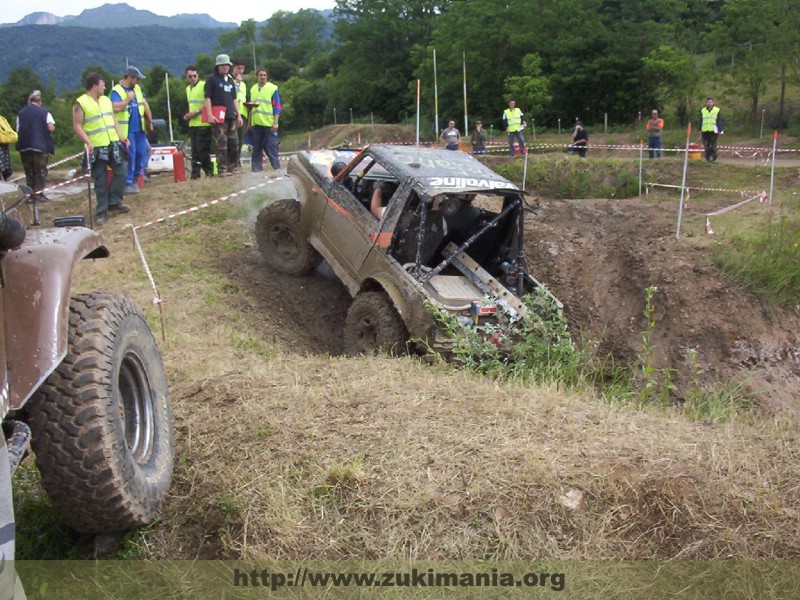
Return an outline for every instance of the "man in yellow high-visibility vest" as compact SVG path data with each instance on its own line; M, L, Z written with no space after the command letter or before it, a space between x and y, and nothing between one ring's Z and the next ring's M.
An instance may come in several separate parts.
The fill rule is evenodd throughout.
M508 102L508 109L505 110L502 118L504 130L508 133L510 154L513 156L515 155L514 140L518 141L520 156L526 152L522 131L527 125L524 115L520 109L516 108L515 101L513 99Z
M126 194L139 192L137 181L143 174L148 162L146 133L153 130L151 109L138 82L146 77L136 66L129 66L118 84L113 87L109 96L112 102L116 119L123 137L129 139L129 149L127 183L125 190Z
M107 211L123 213L129 212L130 208L123 202L127 164L126 157L128 141L121 131L116 120L111 100L105 94L105 81L98 73L88 73L85 85L86 93L78 97L73 107L73 130L85 146L89 162L86 168L91 171L96 197L96 224L101 225L106 221ZM113 170L109 186L107 173L109 167Z
M724 121L719 108L714 105L714 101L711 96L706 99L705 105L700 112L699 128L703 143L706 162L716 162L717 158L717 144L718 136L724 134Z
M253 146L251 166L254 173L263 171L263 154L265 152L272 168L276 170L280 169L280 163L278 151L278 126L282 109L280 96L277 85L268 81L268 70L264 67L258 67L257 72L257 83L253 85L250 91L250 100L258 105L252 111L252 128Z
M191 179L200 179L201 170L208 176L213 176L213 169L211 157L212 132L209 124L202 119L205 97L205 82L200 82L197 66L192 65L185 68L185 76L188 83L186 90L188 109L187 113L182 117L188 122L191 142Z

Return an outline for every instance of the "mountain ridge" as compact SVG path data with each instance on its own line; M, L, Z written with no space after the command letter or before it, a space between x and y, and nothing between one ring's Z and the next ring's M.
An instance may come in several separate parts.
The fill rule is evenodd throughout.
M238 24L231 22L219 22L206 14L194 13L183 13L169 17L158 15L150 11L137 9L125 3L108 3L96 8L86 9L78 15L59 16L42 11L30 13L15 23L2 23L0 27L7 28L25 26L52 25L62 27L80 27L106 29L123 28L142 26L159 26L178 29L193 29L197 28L224 29L234 28Z

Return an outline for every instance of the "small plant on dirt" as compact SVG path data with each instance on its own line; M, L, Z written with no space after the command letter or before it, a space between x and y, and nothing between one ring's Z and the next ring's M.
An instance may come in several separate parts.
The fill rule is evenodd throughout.
M700 378L704 371L699 363L697 350L691 347L688 351L689 355L691 376L688 388L684 395L682 411L690 420L697 421L703 420L718 421L727 421L739 412L749 409L751 405L751 399L744 388L744 383L718 383L709 388L702 385Z
M528 309L528 316L524 319L513 322L508 314L500 313L496 323L489 323L476 326L447 311L432 307L437 319L454 343L452 353L457 363L472 371L502 377L538 381L556 381L570 385L578 383L582 378L582 365L587 361L572 339L563 312L554 305L552 299L543 288L533 294L525 296L523 300Z
M638 359L639 399L642 404L655 402L666 403L669 399L669 394L675 387L672 382L672 371L668 369L658 369L655 365L655 347L653 343L653 334L655 330L656 322L653 316L655 309L654 297L658 288L650 285L645 291L645 302L643 314L646 320L646 327L642 335L642 346Z

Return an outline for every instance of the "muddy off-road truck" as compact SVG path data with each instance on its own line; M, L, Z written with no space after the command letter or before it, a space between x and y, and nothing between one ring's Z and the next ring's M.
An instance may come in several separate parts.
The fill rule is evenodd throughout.
M127 297L115 292L93 292L72 295L73 273L80 260L105 258L110 254L99 234L81 225L82 217L55 219L69 226L24 229L33 220L26 196L0 212L0 317L0 411L7 454L0 447L0 460L7 456L13 473L31 445L46 493L67 524L84 533L106 533L123 531L152 521L170 486L173 463L172 417L167 381L158 348L142 313ZM3 486L0 496L10 497L8 486ZM0 534L10 532L0 522Z
M294 197L270 202L261 210L256 223L256 240L266 263L277 271L295 275L308 274L324 258L354 298L347 315L344 336L347 354L407 351L409 340L422 340L435 351L452 348L452 341L436 323L431 305L455 314L466 326L495 321L501 316L515 321L525 316L528 309L520 297L541 285L527 272L523 249L523 218L526 207L524 192L466 153L412 146L374 145L359 151L332 150L303 152L291 158L286 170L295 187ZM377 198L386 206L376 211L376 188L381 188Z

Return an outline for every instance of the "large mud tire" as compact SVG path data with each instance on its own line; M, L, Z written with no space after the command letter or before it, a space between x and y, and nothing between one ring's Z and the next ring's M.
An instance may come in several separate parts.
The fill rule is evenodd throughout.
M346 353L351 356L362 354L372 355L380 353L386 353L394 355L407 354L408 333L403 321L395 308L388 295L382 292L363 292L356 297L347 313L344 336Z
M170 487L173 464L172 416L167 381L159 352L152 334L141 312L122 294L98 292L74 296L70 305L68 352L62 363L48 378L29 404L27 413L32 432L32 445L45 490L66 523L80 532L95 533L122 531L152 522Z
M279 272L291 275L304 275L314 270L321 263L321 257L301 232L299 203L293 200L280 200L264 207L258 215L256 225L256 238L260 252L269 266Z

